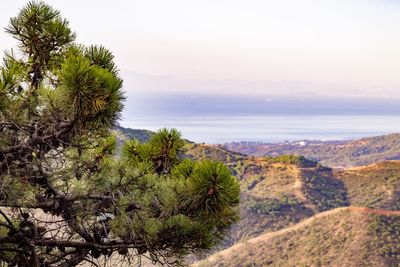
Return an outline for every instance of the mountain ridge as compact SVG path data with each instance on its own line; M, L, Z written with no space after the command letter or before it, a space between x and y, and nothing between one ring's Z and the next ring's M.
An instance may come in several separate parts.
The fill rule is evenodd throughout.
M320 162L322 165L330 167L342 167L342 168L366 165L376 162L388 160L396 160L400 159L400 133L394 133L392 134L369 137L356 140L342 141L312 141L304 140L293 142L270 143L250 142L235 142L227 143L223 145L227 149L245 154L251 156L255 156L259 157L266 156L276 156L288 154L301 155L307 158Z
M195 264L193 266L248 266L249 264L252 266L293 266L304 265L308 266L312 263L308 259L304 260L308 263L302 262L301 255L288 259L286 263L282 265L276 265L272 259L268 257L268 247L273 247L275 244L273 239L281 236L290 235L294 235L298 232L301 232L305 228L322 220L322 219L332 217L338 214L347 212L351 214L344 214L343 217L351 217L355 212L361 218L365 215L384 216L388 217L392 216L396 216L395 220L400 222L400 211L389 211L378 209L371 209L363 207L341 207L317 214L293 226L274 232L264 234L244 242L239 243L225 250L219 252L202 261ZM261 259L256 257L252 258L247 258L249 255L254 256L258 254L262 246L265 250L266 249L264 257ZM371 266L361 262L355 262L351 265L342 265L343 266ZM333 230L334 225L329 224L324 226L326 231ZM360 241L357 238L365 238L365 236L358 236L356 238L352 237L354 242ZM375 266L393 266L386 263L381 262L381 264ZM375 241L370 241L367 237L365 242L371 242L373 246ZM315 260L318 261L318 257L323 255L314 255ZM397 264L400 261L397 256L394 260ZM335 263L329 266L340 266L341 264ZM281 259L274 259L281 263L282 263ZM360 222L354 222L359 226ZM379 257L387 258L387 256L381 256ZM367 220L374 220L368 217ZM334 251L338 254L341 251ZM313 232L312 227L309 231ZM392 262L393 262L393 259L388 259ZM285 251L281 253L285 255ZM341 219L346 221L346 218ZM280 239L285 239L285 236ZM234 264L239 262L239 265ZM295 240L291 242L297 242ZM256 260L262 260L259 262Z

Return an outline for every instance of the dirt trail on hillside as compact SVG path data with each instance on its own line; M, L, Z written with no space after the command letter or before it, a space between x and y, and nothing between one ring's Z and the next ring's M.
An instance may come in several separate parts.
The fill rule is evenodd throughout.
M294 193L296 197L300 200L304 202L307 202L307 198L305 196L302 191L303 186L303 182L301 178L301 170L299 169L295 169L295 181L293 185Z
M400 216L400 211L393 211L381 209L374 209L363 207L347 207L350 211L354 211L368 214L372 214L388 216Z
M342 170L347 171L358 171L363 170L374 169L378 168L384 164L387 163L399 163L400 161L400 160L383 160L374 163L366 164L368 165L356 166L346 167L342 168Z
M293 186L294 192L293 192L296 197L301 201L303 202L305 207L311 210L315 213L317 213L319 212L314 205L310 204L306 196L304 195L303 190L304 186L304 182L302 178L302 171L305 169L301 168L297 168L294 170L295 174L295 181Z
M373 209L362 207L342 207L338 208L319 213L297 224L287 228L274 232L267 233L257 237L241 243L236 244L227 249L223 250L212 256L207 259L211 262L221 257L228 256L236 251L239 251L243 248L250 244L255 244L259 242L265 242L269 239L283 234L289 232L294 231L313 223L316 219L321 218L341 212L346 210L364 213L369 214L373 214L389 216L400 216L400 211L392 211L377 209ZM197 264L193 265L197 267Z
M380 208L386 210L390 210L394 208L397 209L398 205L397 202L399 201L400 197L400 182L398 182L394 185L393 190L390 190L390 189L387 191L388 197L383 203Z

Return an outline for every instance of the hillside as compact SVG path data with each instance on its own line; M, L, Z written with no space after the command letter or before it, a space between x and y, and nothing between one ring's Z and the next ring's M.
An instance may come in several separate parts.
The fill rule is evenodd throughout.
M233 164L245 159L247 156L238 152L231 151L223 147L218 145L199 144L188 142L187 143L184 149L184 154L188 157L199 160L206 158L223 162L227 164Z
M197 159L207 158L224 162L241 183L240 221L232 227L226 238L214 252L224 249L241 242L262 236L275 235L276 231L284 231L278 233L286 233L288 229L297 229L305 223L307 225L316 219L321 220L327 215L340 211L340 207L356 206L398 211L400 204L400 161L387 161L359 167L342 169L331 169L301 156L285 155L273 157L264 157L258 158L231 151L221 146L187 142L183 152L186 157ZM357 223L368 222L364 225L349 226L350 237L346 235L341 239L336 239L322 247L320 251L302 251L300 246L290 245L296 241L297 237L291 239L287 246L294 250L286 255L275 254L270 265L277 266L285 266L285 262L291 254L304 254L310 260L317 257L312 255L324 252L330 255L337 255L341 249L350 251L346 242L357 244L360 239L367 240L372 234L364 229L366 225L370 225L370 221L357 216L359 209L354 208L348 209L344 207L343 212L351 212L348 217L354 219ZM302 233L304 242L319 244L320 234L308 230ZM385 266L387 259L379 254L373 255L367 259ZM249 267L252 259L266 259L271 256L249 255L245 256ZM322 258L321 263L322 267L329 259L333 266L338 266L346 260L344 255L342 261L335 262L331 259ZM276 241L276 251L287 250L285 241ZM360 247L371 246L376 243L359 243ZM304 265L313 265L318 266L318 262L310 262L304 261ZM396 246L389 243L385 250L392 249ZM303 263L294 261L292 265L288 261L289 267ZM363 226L364 231L357 231L357 227ZM382 229L381 224L380 218L376 224ZM226 261L225 265L229 266L231 261ZM329 221L323 221L322 226L325 222L329 226ZM330 232L324 234L329 238ZM213 257L210 264L214 266ZM219 259L216 265L222 264ZM359 239L354 236L359 234ZM241 262L241 258L235 262Z
M254 237L258 235L266 232L278 230L294 224L315 214L317 210L304 198L300 187L297 186L301 175L301 171L299 166L290 162L283 163L272 159L248 157L230 151L218 146L199 144L187 144L185 154L190 157L198 159L207 158L222 161L230 167L231 171L237 177L240 182L241 187L240 220L231 230L229 235L223 243L222 248L229 246L239 241Z
M185 152L188 156L199 159L206 157L225 162L231 169L233 174L239 179L241 186L240 222L233 227L222 247L226 247L242 240L246 240L264 233L278 230L290 226L321 212L339 207L352 206L372 207L392 210L396 210L400 204L400 161L390 161L357 168L335 170L330 168L323 167L316 163L300 157L289 156L269 157L265 158L247 157L218 146L199 144L188 144Z
M325 142L319 141L310 141L288 142L274 144L253 142L236 142L224 144L224 147L230 150L253 156L274 156L290 154L301 155L314 160L319 161L322 165L332 167L349 167L366 165L380 161L400 159L400 134L391 134L382 136L370 137L352 141L329 141Z
M346 190L349 201L352 206L359 206L384 209L389 210L400 210L400 161L387 161L373 164L366 166L359 167L342 170L334 170L333 175L342 182L344 187Z
M199 266L317 266L398 266L400 262L400 211L392 212L362 208L349 207L345 208L339 208L320 213L296 225L277 232L268 233L242 243L237 244L208 258L208 259L197 264Z
M399 210L400 202L400 161L387 161L354 168L334 169L324 167L300 157L284 156L258 158L254 157L236 156L235 161L226 161L237 154L228 150L208 145L197 145L188 150L192 153L206 150L208 156L214 155L214 159L225 161L241 182L242 199L240 207L241 219L232 229L228 238L220 248L225 248L232 245L227 256L212 256L200 266L398 266L400 258L399 252L400 246L400 217L384 216L398 214L399 211L392 212L386 210ZM247 241L244 245L235 245L236 242ZM215 255L225 255L223 251ZM365 207L377 208L377 210L372 210ZM261 239L263 243L254 242ZM230 155L224 155L223 150ZM347 206L361 206L357 208ZM287 234L297 230L293 234ZM248 244L253 242L254 246Z
M137 139L141 142L147 142L154 133L154 132L147 130L141 129L137 129L125 128L121 126L117 126L113 131L117 136L118 139L122 142L124 142L130 139Z

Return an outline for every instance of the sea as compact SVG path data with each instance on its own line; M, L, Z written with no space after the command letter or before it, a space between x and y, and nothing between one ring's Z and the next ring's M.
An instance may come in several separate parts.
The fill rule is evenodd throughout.
M365 137L375 136L393 133L400 133L400 115L304 115L288 114L282 115L205 115L183 116L177 114L166 116L153 116L131 117L123 120L121 126L137 129L145 129L155 131L161 128L175 128L181 131L184 138L195 142L216 144L237 141L249 141L274 143L287 141L308 140L319 140L323 141L334 140L350 140Z

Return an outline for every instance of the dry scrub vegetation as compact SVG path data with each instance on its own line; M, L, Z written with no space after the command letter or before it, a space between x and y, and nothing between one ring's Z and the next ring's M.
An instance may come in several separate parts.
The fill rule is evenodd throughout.
M207 157L225 162L240 181L241 189L241 202L240 206L241 220L232 228L229 236L219 249L234 245L227 250L210 257L208 261L203 261L201 265L212 266L397 266L399 256L393 251L399 251L398 243L400 231L392 221L400 217L385 217L385 211L379 215L370 215L361 208L352 207L351 210L342 207L354 206L376 208L388 210L399 210L400 168L400 161L390 161L349 169L333 169L324 167L317 163L311 164L300 157L286 156L260 158L250 157L210 145L197 145L189 144L187 153L192 157L198 158ZM286 230L301 226L305 221L307 225L292 232ZM238 249L234 244L240 242L247 242ZM323 211L327 211L328 216L319 217ZM278 234L283 230L285 234Z
M375 214L374 210L351 208L340 208L321 213L295 226L273 233L268 233L220 252L212 256L207 260L199 263L198 266L290 266L391 266L396 266L400 265L399 248L399 232L400 212L395 215L387 215Z

